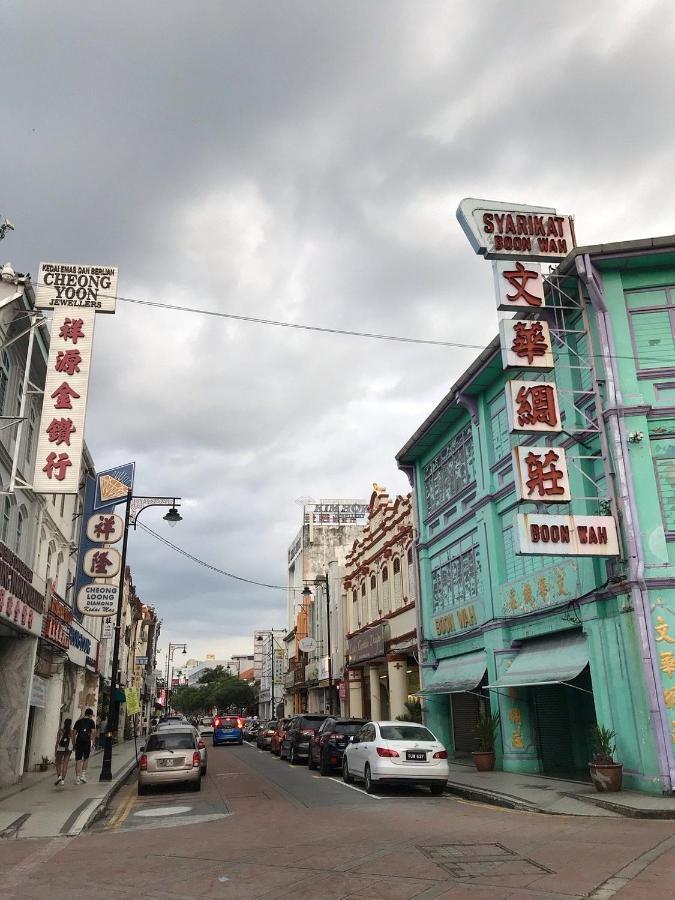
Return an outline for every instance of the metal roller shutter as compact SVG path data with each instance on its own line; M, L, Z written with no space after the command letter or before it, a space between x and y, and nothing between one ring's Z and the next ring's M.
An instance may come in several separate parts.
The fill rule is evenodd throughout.
M456 753L470 753L477 748L476 739L474 729L479 717L480 707L480 701L478 695L467 693L456 693L451 695L454 742Z

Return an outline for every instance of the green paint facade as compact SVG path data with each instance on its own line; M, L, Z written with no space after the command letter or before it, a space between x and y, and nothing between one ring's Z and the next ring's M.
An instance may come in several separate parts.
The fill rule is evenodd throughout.
M596 722L616 730L616 757L624 766L624 786L657 794L675 789L675 310L675 238L577 249L561 263L552 281L557 287L549 296L549 323L555 338L555 377L564 430L561 435L511 435L507 418L505 384L510 377L550 381L550 374L503 370L498 340L492 341L396 457L414 482L418 531L422 673L426 721L457 757L471 752L474 722L485 707L501 713L496 766L513 772L583 775L591 758L590 731ZM517 555L513 522L517 512L615 515L622 549L619 558ZM572 500L570 504L536 504L517 500L511 457L512 447L528 443L566 448ZM529 668L530 673L516 686L506 686L509 672ZM542 665L549 670L539 683L532 672ZM474 684L467 684L466 673L472 671Z

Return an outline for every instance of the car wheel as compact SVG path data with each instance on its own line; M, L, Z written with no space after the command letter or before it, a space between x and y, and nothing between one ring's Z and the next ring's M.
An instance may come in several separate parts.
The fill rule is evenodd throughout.
M322 754L320 757L319 770L321 776L328 776L330 772L328 765L325 760L325 756Z
M441 783L439 784L430 784L430 790L432 795L439 796L443 794L445 785Z
M346 757L343 760L342 772L343 776L343 781L347 784L353 784L353 778L349 772L348 763Z
M242 745L243 743L243 739L240 739L238 742L239 745Z
M299 758L296 753L295 747L292 747L290 751L290 755L289 759L291 764L297 764L300 762Z
M280 747L279 756L281 760L285 760L286 758L284 751L283 746Z
M317 768L316 764L313 759L312 754L311 748L310 748L308 756L308 767L310 770L314 770Z
M146 786L139 783L138 786L138 794L139 796L143 796L147 794L148 790Z
M201 789L201 778L195 782L194 781L191 785L191 790L194 792L199 792Z
M372 778L371 773L370 766L366 763L364 774L364 787L367 794L372 794L375 790L375 785Z

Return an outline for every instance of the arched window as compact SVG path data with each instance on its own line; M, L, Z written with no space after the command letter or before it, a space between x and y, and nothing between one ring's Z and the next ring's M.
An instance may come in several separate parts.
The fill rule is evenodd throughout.
M377 576L373 574L370 578L370 619L371 621L379 617L378 603L377 598Z
M25 457L27 462L30 462L32 454L35 439L36 417L36 413L35 409L32 405L28 413L27 422L26 440L25 451Z
M357 627L358 627L359 621L358 596L358 592L355 588L352 592L352 603L351 614L352 630Z
M55 587L56 591L60 593L59 588L59 580L62 566L64 561L64 556L60 552L57 558L55 573L54 578Z
M361 600L359 618L359 625L365 624L367 620L367 611L366 588L366 584L365 579L361 584Z
M53 557L55 549L55 545L52 543L50 543L47 553L46 571L45 578L48 582L51 576Z
M17 522L15 542L14 551L19 558L21 558L23 533L26 513L24 507L21 507L18 512L17 517Z
M10 496L5 496L3 504L2 526L1 537L3 543L7 543L10 531L11 513L12 502Z
M407 596L408 602L412 602L415 598L415 579L413 566L414 558L413 546L411 544L407 551L407 562L408 566L407 579Z
M403 593L402 588L402 584L401 561L399 557L395 557L393 561L393 583L394 581L393 592L394 608L397 608L401 606Z
M390 594L389 571L388 562L383 565L381 577L382 579L382 613L385 615L391 611L390 600Z
M6 404L9 381L10 364L9 357L6 351L3 351L0 357L0 415L4 415L6 411Z

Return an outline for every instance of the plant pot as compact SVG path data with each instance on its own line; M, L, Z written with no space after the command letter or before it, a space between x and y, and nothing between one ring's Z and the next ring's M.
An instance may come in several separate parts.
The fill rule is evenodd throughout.
M493 771L495 764L495 755L494 751L474 751L472 754L475 766L478 771Z
M49 767L49 763L39 763L39 770L43 772L47 771Z
M622 783L623 765L615 763L605 764L593 763L589 763L589 768L592 781L595 787L598 792L617 792L622 790Z

